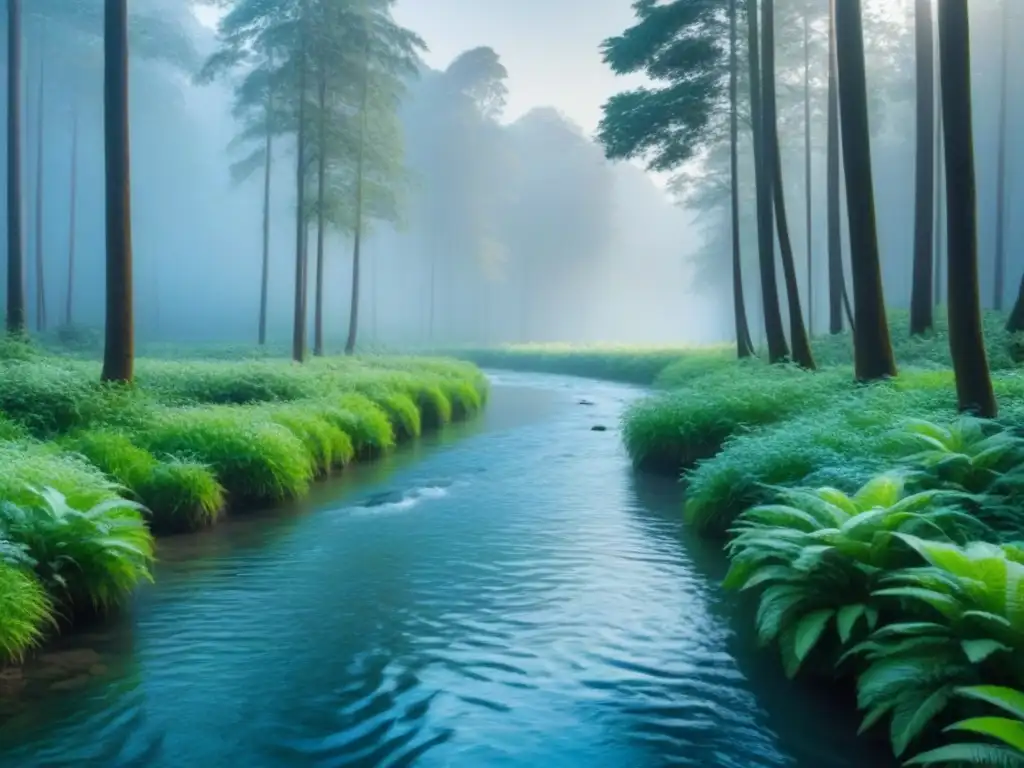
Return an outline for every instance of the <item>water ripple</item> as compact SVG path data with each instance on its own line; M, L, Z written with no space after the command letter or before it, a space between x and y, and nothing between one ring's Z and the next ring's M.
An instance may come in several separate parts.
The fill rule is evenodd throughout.
M30 667L12 714L0 727L0 765L27 768L76 765L106 768L246 765L255 768L450 766L611 768L679 765L758 768L861 765L846 741L850 723L803 712L793 726L762 703L785 696L772 660L748 650L731 622L731 609L714 584L714 557L682 539L675 490L661 497L635 480L616 436L588 430L593 423L614 424L635 390L571 380L503 375L484 427L471 438L422 453L418 464L382 466L365 487L342 484L320 508L225 525L209 534L165 543L157 582L109 632L70 640L67 654Z

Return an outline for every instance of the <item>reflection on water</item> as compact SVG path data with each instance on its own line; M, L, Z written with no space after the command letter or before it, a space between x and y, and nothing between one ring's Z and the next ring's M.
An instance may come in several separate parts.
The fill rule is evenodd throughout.
M486 417L317 488L313 496L294 506L230 521L212 532L163 542L157 584L141 593L131 611L103 630L69 638L13 681L0 679L6 709L0 731L0 766L67 766L245 766L253 768L341 766L585 766L592 768L663 766L860 766L879 762L855 754L851 714L816 693L794 695L771 656L754 650L747 615L733 619L734 600L716 587L724 567L722 555L689 538L679 523L679 490L674 483L638 478L630 470L614 426L637 390L579 380L503 374Z

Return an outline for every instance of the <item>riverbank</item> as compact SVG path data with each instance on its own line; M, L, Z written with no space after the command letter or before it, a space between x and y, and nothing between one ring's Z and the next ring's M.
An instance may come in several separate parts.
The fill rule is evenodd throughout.
M997 709L1024 715L1012 702L1024 692L1024 552L1016 542L1024 541L1024 380L1016 363L1016 341L1002 332L1002 317L987 317L986 339L1001 416L995 423L959 418L946 334L942 328L929 339L896 339L898 378L868 386L854 385L848 336L817 340L815 351L820 368L816 373L754 361L714 360L704 351L684 353L653 376L659 391L629 407L623 418L623 439L635 466L666 474L681 474L686 490L684 521L703 536L723 539L733 565L724 585L756 595L758 607L754 622L761 642L778 648L786 674L855 681L866 731L887 730L894 754L902 759L918 754L919 764L946 764L973 749L949 744L964 718L997 714ZM989 749L999 741L995 726L975 732L995 739L980 744Z
M8 346L0 370L0 661L19 658L49 634L86 615L116 607L150 576L155 535L193 531L215 523L220 516L305 496L313 480L341 470L352 461L371 459L426 431L473 416L486 404L487 378L471 363L433 358L323 358L300 365L280 360L138 360L135 386L129 389L99 384L99 364Z

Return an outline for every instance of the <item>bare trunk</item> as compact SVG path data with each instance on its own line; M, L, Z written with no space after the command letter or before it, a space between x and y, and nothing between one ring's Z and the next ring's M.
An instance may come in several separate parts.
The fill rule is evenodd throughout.
M106 301L105 347L102 380L110 382L129 382L133 379L134 341L130 176L128 57L128 0L105 0L104 54L105 68L104 93L106 186Z
M325 200L326 165L326 78L322 60L318 91L318 128L317 233L314 326L314 356L324 356L323 332L324 251L325 229L324 204Z
M743 288L740 232L738 160L738 48L737 33L738 19L737 0L730 0L730 161L731 183L732 278L733 284L734 316L737 344L737 356L741 359L752 356L754 351L750 335L745 305Z
M22 233L21 188L21 0L7 0L7 334L20 335L25 332L25 303L24 238Z
M997 149L997 186L995 246L992 308L1000 312L1003 308L1005 271L1005 243L1006 227L1005 218L1007 177L1006 172L1007 98L1008 58L1009 0L1002 0L1001 56L999 118Z
M272 94L268 88L267 103L263 197L262 250L260 301L258 324L258 342L260 346L266 345L269 283L269 252L270 230L270 199L272 168L273 134L273 99Z
M67 277L65 313L64 324L68 326L73 325L73 305L75 274L77 211L77 183L78 161L79 117L77 98L73 104L72 141L70 181L69 223Z
M936 133L934 150L935 154L935 171L936 177L934 193L935 197L934 208L935 212L934 229L934 271L935 275L934 296L934 303L936 307L945 305L945 254L946 250L944 242L945 208L945 162L943 156L944 145L943 130L944 125L942 109L937 108L935 129ZM936 45L933 76L936 80L936 97L940 97L937 73L942 72Z
M40 59L37 98L36 147L36 185L35 216L35 274L36 326L38 331L45 331L47 326L45 282L43 208L44 199L45 107L45 45L41 40L40 47Z
M357 339L359 303L361 241L362 227L364 155L365 150L368 98L369 88L369 41L368 36L364 49L364 67L360 109L360 123L356 170L355 230L353 241L353 261L349 328L345 348L345 355L354 355Z
M778 290L775 267L775 240L773 227L772 176L770 166L766 163L767 143L764 128L763 108L761 94L761 76L759 35L757 17L757 0L746 0L748 27L748 56L750 73L751 105L755 174L755 184L757 199L758 245L762 303L766 339L770 362L775 363L788 360L789 350L784 333L778 296Z
M830 6L828 96L827 125L827 210L829 285L829 333L838 334L843 331L843 307L844 299L848 307L842 255L840 153L838 97L838 86L835 50L834 5L832 0Z
M305 204L306 146L306 111L305 107L307 72L306 60L307 36L306 2L299 7L302 14L298 94L299 102L297 134L296 183L296 260L292 356L295 361L301 362L305 359L306 347L306 264L307 260L305 244L306 238Z
M861 0L842 0L835 5L837 56L839 83L841 130L851 247L855 326L854 333L855 369L857 380L868 381L896 375L896 368L886 316L875 213L871 159Z
M997 406L990 377L982 327L978 268L976 190L973 143L968 0L943 0L938 7L941 72L941 86L947 174L946 195L947 199L948 273L957 277L949 280L948 293L949 338L960 410L993 419L997 414Z
M805 11L803 18L804 76L804 123L805 131L804 140L806 241L807 263L807 333L811 338L814 334L814 295L813 254L812 169L810 89L809 13Z
M935 93L933 61L933 24L931 16L931 0L916 0L915 23L917 77L916 90L917 105L916 122L916 151L915 234L910 316L910 335L922 335L933 328L933 303L932 299L933 271L933 247L934 145L934 97Z
M788 226L788 220L784 196L777 119L775 75L774 0L762 0L762 32L764 44L762 53L763 81L762 101L763 117L763 157L771 180L777 230L789 311L790 339L794 362L805 368L814 369L815 365L803 319L793 248Z

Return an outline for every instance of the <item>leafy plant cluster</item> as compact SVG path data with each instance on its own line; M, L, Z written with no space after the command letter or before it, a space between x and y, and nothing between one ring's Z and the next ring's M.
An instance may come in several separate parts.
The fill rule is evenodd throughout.
M761 643L778 645L787 674L856 675L859 706L864 714L862 731L887 724L894 753L914 765L1024 765L1024 535L1024 509L1019 502L1024 482L1024 437L999 424L964 417L949 426L915 418L889 434L893 464L849 493L834 487L769 487L767 501L742 511L731 527L727 550L732 562L725 586L758 594L757 631Z

